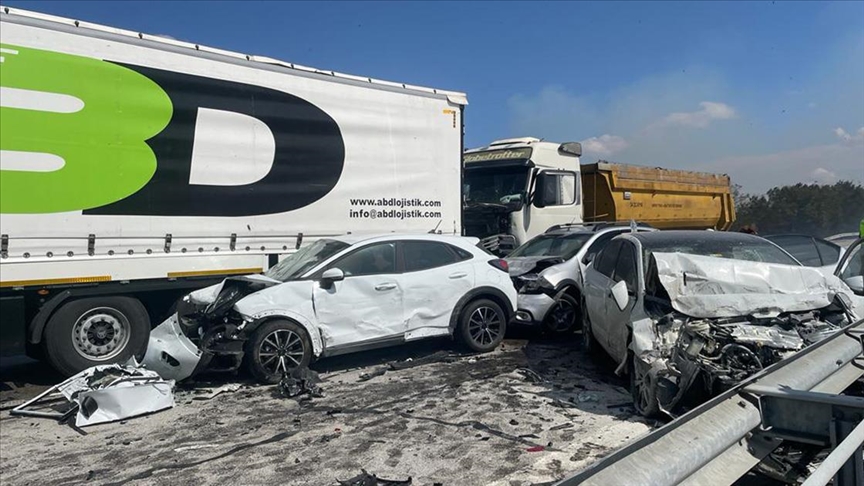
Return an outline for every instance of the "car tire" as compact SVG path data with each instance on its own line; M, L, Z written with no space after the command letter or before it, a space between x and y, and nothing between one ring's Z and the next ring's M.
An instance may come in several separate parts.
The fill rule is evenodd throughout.
M628 370L630 377L630 390L636 411L644 417L649 418L654 418L658 416L660 412L657 396L657 385L655 377L650 372L650 366L635 357L631 355Z
M279 382L283 373L296 368L308 367L312 359L313 352L311 340L303 327L292 321L280 319L266 322L259 326L245 344L244 355L245 366L252 376L259 382L267 384L273 384Z
M105 297L82 298L63 304L48 320L43 336L46 357L51 365L65 376L70 376L93 366L115 363L124 363L134 356L138 359L142 358L148 343L151 324L147 309L135 298L111 296Z
M587 312L587 307L584 298L581 305L582 323L582 349L586 354L595 355L599 354L599 344L595 339L592 331L590 319Z
M497 303L488 299L478 299L469 303L462 309L459 322L459 337L464 346L475 352L488 352L493 350L503 341L506 331L507 321L505 313Z
M564 294L553 305L549 310L543 322L543 328L545 332L555 335L562 335L570 333L574 330L579 319L579 304L577 300L570 295Z

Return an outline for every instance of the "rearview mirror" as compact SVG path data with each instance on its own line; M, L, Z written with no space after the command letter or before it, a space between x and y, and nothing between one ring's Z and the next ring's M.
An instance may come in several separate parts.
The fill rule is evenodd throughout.
M611 293L614 300L619 310L623 311L627 306L629 302L629 293L626 284L623 280L616 283L611 289Z
M333 284L335 282L344 280L344 273L341 269L337 268L331 268L322 273L320 284L321 288L329 289Z
M584 257L583 262L586 266L587 265L591 264L596 257L596 254L597 253L593 252L588 254Z

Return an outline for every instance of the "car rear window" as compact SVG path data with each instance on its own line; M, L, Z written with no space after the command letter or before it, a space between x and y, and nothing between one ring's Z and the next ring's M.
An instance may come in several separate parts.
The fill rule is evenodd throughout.
M572 258L592 236L590 233L575 233L571 234L543 234L532 239L512 252L508 257L561 257L567 259Z

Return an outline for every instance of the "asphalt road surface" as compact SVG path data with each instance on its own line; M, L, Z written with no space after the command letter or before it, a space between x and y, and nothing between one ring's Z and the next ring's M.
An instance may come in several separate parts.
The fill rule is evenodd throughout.
M333 485L358 475L362 469L386 479L412 479L414 485L531 485L562 479L656 426L635 415L625 381L612 373L612 362L590 358L579 350L578 336L562 340L518 332L492 354L464 355L448 340L422 342L389 349L321 360L312 366L321 375L324 398L284 398L275 386L257 386L243 376L216 375L176 388L176 407L146 416L77 430L49 419L10 416L9 409L63 379L41 364L27 364L0 370L0 482L5 485L90 484L260 484ZM196 398L205 389L240 382L242 389L206 400ZM389 369L386 363L430 360L434 362L399 370Z

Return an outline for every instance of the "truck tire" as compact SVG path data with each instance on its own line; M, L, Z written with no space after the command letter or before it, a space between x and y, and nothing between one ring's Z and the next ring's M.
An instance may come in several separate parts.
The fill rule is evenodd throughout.
M142 304L135 298L111 296L87 298L71 301L61 306L48 321L43 335L46 356L50 364L62 374L70 376L95 365L126 362L130 357L135 356L140 359L146 350L151 325L148 313Z
M283 373L296 368L308 367L312 358L312 343L305 329L297 323L287 320L280 319L266 322L257 328L245 345L244 354L245 366L257 381L267 384L279 383Z
M506 331L507 320L506 315L499 305L490 299L479 299L471 302L464 307L460 316L458 332L461 342L469 349L476 352L488 352L493 350L503 341Z

